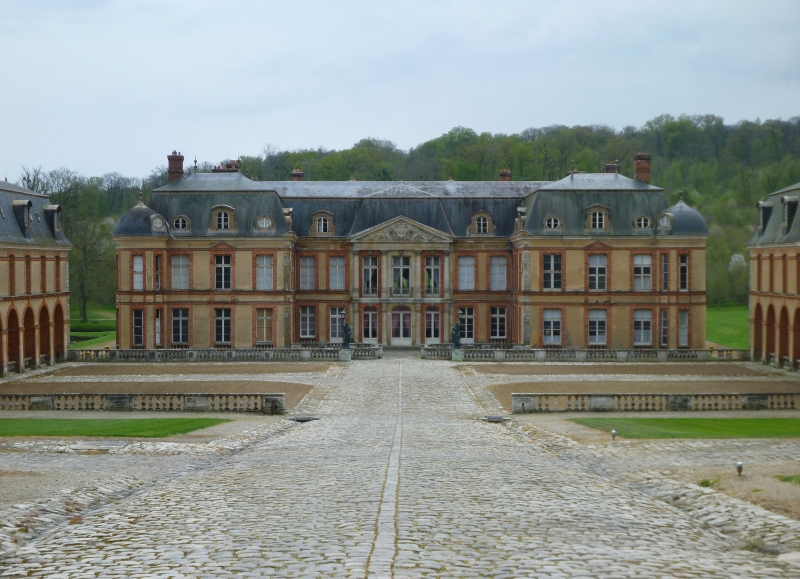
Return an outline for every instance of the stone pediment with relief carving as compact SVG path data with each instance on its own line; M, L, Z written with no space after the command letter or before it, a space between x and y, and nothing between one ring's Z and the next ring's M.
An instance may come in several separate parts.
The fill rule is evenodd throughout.
M369 242L450 242L451 238L448 234L405 218L400 217L362 232L353 237L352 241Z

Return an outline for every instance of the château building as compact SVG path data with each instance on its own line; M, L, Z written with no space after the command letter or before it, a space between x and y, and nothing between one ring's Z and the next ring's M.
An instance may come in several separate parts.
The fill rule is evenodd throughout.
M7 182L0 182L0 375L12 370L18 370L65 359L69 338L68 252L72 247L62 231L60 219L61 206L51 204L48 197Z
M800 182L769 195L767 200L758 203L758 225L755 233L747 245L750 249L750 288L749 297L751 358L755 360L771 361L779 365L795 366L800 357L800 266L798 246L800 239L800 221L796 217L798 202L800 198Z
M261 182L240 175L237 160L216 168L212 173L184 173L182 154L169 154L169 184L154 191L148 205L141 203L121 216L113 230L117 246L118 348L240 348L283 347L299 343L342 341L344 320L351 324L354 341L392 346L412 346L450 342L450 329L461 311L464 320L463 343L514 343L539 348L705 348L705 245L708 231L702 215L682 202L670 207L661 188L650 185L650 156L637 154L635 180L619 174L619 165L608 164L600 174L574 172L556 182L512 181L510 171L501 171L498 182L342 182L304 181L303 171L293 171L291 181Z

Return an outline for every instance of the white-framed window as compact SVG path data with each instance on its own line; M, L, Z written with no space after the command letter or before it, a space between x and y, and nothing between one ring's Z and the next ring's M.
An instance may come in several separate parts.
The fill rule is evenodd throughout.
M316 229L317 233L329 233L329 221L327 217L318 217L316 221Z
M363 281L362 292L364 296L369 296L378 295L378 258L373 256L367 256L363 258L362 277Z
M475 268L474 263L475 262L474 257L459 257L458 262L458 269L459 271L458 276L459 290L475 290L475 277L474 272Z
M393 295L410 295L410 257L406 256L395 256L393 259Z
M689 310L679 310L679 325L678 346L684 348L689 346Z
M173 224L174 229L182 231L188 229L188 220L184 217L181 216L174 219Z
M645 216L638 216L635 221L636 229L649 229L651 226L651 221L649 217Z
M215 255L215 289L231 289L231 255Z
M461 331L461 339L466 341L464 343L474 343L474 317L475 319L474 307L462 307L459 311L463 313L462 318L463 323Z
M669 255L665 253L661 255L661 291L669 291Z
M272 225L272 220L269 216L263 215L258 217L257 222L257 227L260 229L265 230L269 229Z
M316 289L316 276L315 257L311 256L300 257L300 290L312 290Z
M665 310L661 310L661 337L660 342L662 348L667 348L669 344L669 315L668 310L664 309Z
M162 346L162 309L155 309L155 344L157 348Z
M217 230L229 230L229 215L227 211L219 211L217 215Z
M177 345L185 345L189 343L189 312L188 308L172 308L172 344Z
M144 311L138 309L133 311L133 347L142 347L144 342L143 338L144 330Z
M548 290L558 290L562 289L562 254L545 254L543 257L543 289Z
M589 291L602 291L606 290L607 272L607 256L603 254L589 254L588 281Z
M345 321L345 309L341 307L330 307L330 342L340 342L343 340L344 334L343 326Z
M300 338L314 338L316 335L315 312L315 307L311 306L300 306Z
M506 258L501 256L492 256L490 259L490 290L506 290Z
M273 310L270 308L256 308L256 344L271 344L273 341Z
M215 344L220 345L230 344L231 340L231 308L215 308Z
M545 346L561 345L562 327L562 313L560 309L545 309L543 313L543 342Z
M144 290L144 263L142 255L134 255L133 258L133 290Z
M604 212L600 211L593 211L591 218L591 223L592 229L604 229L605 217Z
M334 290L345 290L345 257L341 256L335 256L329 258L330 276L330 285L329 289Z
M681 254L679 257L679 291L688 291L689 287L689 254Z
M490 307L490 339L506 339L506 307Z
M440 257L434 256L425 258L425 294L429 296L436 296L440 295L440 280L441 276Z
M476 232L479 234L485 234L489 232L488 221L486 217L481 216L476 219Z
M634 291L650 291L652 288L652 256L644 254L634 255Z
M428 340L435 340L440 339L441 335L440 330L440 313L438 309L434 310L427 310L425 313L425 338Z
M634 310L634 346L652 346L652 310Z
M273 289L273 255L258 255L256 258L256 290L269 291Z
M545 228L548 230L557 230L561 229L561 223L560 219L554 216L548 216L545 220Z
M189 255L172 255L172 289L189 289Z
M606 310L589 310L588 315L588 342L589 346L593 346L606 345L607 333L607 314Z
M362 340L377 340L378 336L378 313L376 308L368 308L364 310L362 320Z

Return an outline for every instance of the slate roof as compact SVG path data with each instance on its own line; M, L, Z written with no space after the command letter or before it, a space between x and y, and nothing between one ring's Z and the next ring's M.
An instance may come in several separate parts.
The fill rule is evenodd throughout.
M632 192L646 191L655 192L664 191L661 188L633 179L624 176L618 173L572 173L564 178L541 187L540 190L555 191L606 191Z
M783 227L784 209L783 197L800 197L800 182L770 194L767 199L767 203L773 204L765 213L766 220L763 231L759 233L758 228L746 245L753 245L753 246L784 243L795 243L800 242L800 220L798 216L798 202L790 202L790 221L787 227Z
M45 211L45 207L52 207L49 198L25 188L5 181L0 181L0 243L27 246L71 247L70 243L65 236L62 228L54 232L50 218L53 211ZM30 224L26 235L22 226L22 221L13 205L13 201L31 201Z

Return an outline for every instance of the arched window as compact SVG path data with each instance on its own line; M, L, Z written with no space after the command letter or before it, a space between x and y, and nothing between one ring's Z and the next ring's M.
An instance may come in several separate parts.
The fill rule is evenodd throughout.
M557 230L561 228L561 223L560 219L554 216L548 216L545 221L545 225L546 229L551 230Z
M317 233L328 233L329 229L329 221L327 217L317 217Z
M488 233L488 219L485 217L478 217L476 221L476 230L478 234L484 234Z
M224 211L220 211L217 215L217 230L225 230L229 229L229 216L228 212Z
M651 221L649 217L645 216L638 216L635 223L637 229L649 229L651 226Z
M605 214L601 211L594 211L592 214L592 220L591 224L593 229L604 229Z
M186 218L181 216L176 218L173 222L174 229L179 230L184 230L188 228L188 222Z
M272 220L267 215L263 215L257 218L257 225L259 229L264 229L264 230L268 229L272 227Z

